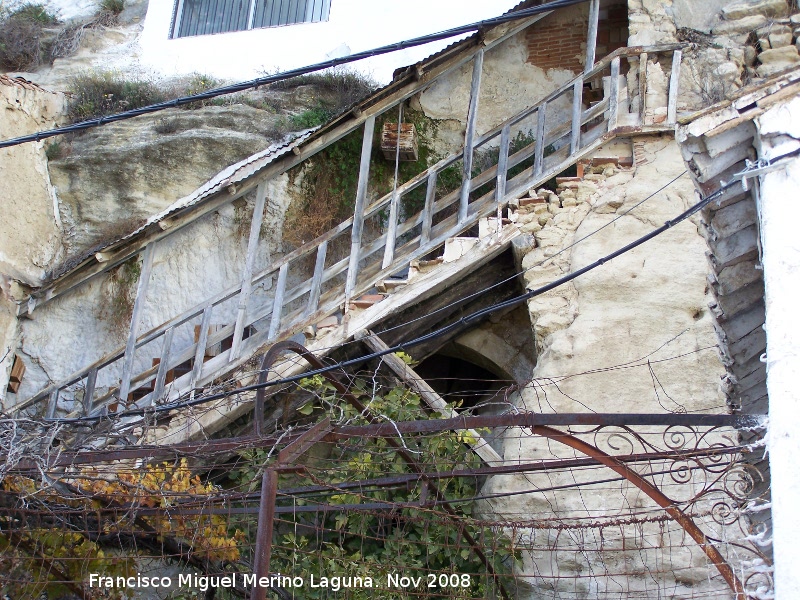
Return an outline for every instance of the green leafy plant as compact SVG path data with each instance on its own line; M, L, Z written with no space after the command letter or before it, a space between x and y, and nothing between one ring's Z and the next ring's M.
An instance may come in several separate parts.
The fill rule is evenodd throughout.
M449 598L490 596L491 580L475 575L487 572L483 560L465 540L467 534L480 543L480 548L496 572L503 574L518 556L511 541L500 533L476 525L470 517L471 505L468 499L475 495L476 487L472 478L445 478L435 482L442 496L452 501L451 517L433 516L423 508L400 508L385 514L361 510L298 512L276 529L273 535L271 570L288 576L319 572L329 577L365 576L384 581L389 573L424 573L471 574L468 585L456 588L439 587L391 591L381 589L380 598L413 599L421 592ZM412 468L384 438L365 439L353 438L338 443L323 457L312 456L305 461L315 480L328 482L332 491L322 502L334 505L355 505L368 502L417 503L427 492L427 484L375 489L367 494L352 490L335 491L337 484L410 473L417 470L436 471L479 466L479 458L466 449L464 436L456 432L443 432L416 440L406 438L402 443L415 458ZM392 421L426 418L418 395L402 387L391 387L375 390L358 381L351 392L360 397L372 413ZM354 407L343 402L331 384L319 375L301 381L301 387L316 399L301 406L301 413L319 415L323 412L350 424L368 424L368 419ZM263 464L265 456L246 451L240 454L244 463L231 475L238 487L252 491L261 474L254 464ZM297 475L282 475L278 486L282 489L307 485L307 480ZM367 589L348 589L348 598L366 600L374 597L374 591ZM303 589L304 598L327 598L328 589ZM294 500L299 506L305 502L301 497Z

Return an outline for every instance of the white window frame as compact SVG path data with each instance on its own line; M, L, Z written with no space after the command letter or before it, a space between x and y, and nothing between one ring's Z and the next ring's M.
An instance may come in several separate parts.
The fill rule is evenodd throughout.
M234 29L222 32L197 33L189 35L179 35L183 19L185 0L176 0L170 30L170 39L193 37L204 35L212 35L216 33L229 33L254 29L267 28L308 23L328 21L332 0L306 0L306 13L311 12L310 19L299 21L289 21L288 12L286 16L286 22L281 23L281 13L285 2L288 10L291 0L249 0L247 22L244 29ZM276 3L278 10L277 23L266 25L255 26L255 20L257 8L260 3L266 5L269 1L271 8L270 12L274 15ZM210 2L215 0L207 0Z

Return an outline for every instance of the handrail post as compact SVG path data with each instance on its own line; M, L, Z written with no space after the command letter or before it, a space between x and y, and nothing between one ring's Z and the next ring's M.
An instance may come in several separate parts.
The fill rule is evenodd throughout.
M471 191L471 184L473 157L473 145L476 126L484 53L483 48L476 53L473 62L473 69L468 113L463 154L463 173L458 217L458 221L462 222L466 220L468 212L469 195Z
M430 240L433 218L433 211L435 199L436 188L438 173L436 170L430 170L428 174L426 189L426 196L423 217L422 228L420 242L420 246L425 246Z
M584 73L587 73L593 69L595 61L596 45L599 16L599 0L591 0L589 8L589 16L587 36L586 47L585 64Z
M121 381L119 391L119 398L121 402L126 402L130 388L130 381L132 374L136 340L138 332L139 322L145 301L151 273L155 246L155 241L144 248L143 264L137 287L136 296L132 313L127 344L124 355Z
M571 127L570 154L574 154L580 146L581 130L582 102L583 86L584 82L581 78L574 82L573 91L572 122Z
M540 106L537 112L537 124L533 172L533 176L536 177L541 176L543 169L544 147L546 126L546 111L547 103L543 102Z
M502 128L497 167L495 200L497 204L498 232L500 227L499 223L502 216L501 211L501 204L505 196L507 179L507 166L510 143L510 125L507 124Z
M667 121L668 125L674 125L677 121L677 104L681 61L682 55L682 50L676 49L673 53L673 57L671 73L669 83Z
M370 116L365 122L361 153L359 174L351 235L351 250L345 287L345 306L347 306L355 288L357 279L363 227L370 162L375 121L375 116Z
M266 182L262 181L258 186L251 224L246 257L241 282L241 290L239 296L238 308L229 360L233 362L239 355L246 317L248 303L252 288L252 275L260 234L266 198Z
M609 132L615 129L617 125L618 115L619 83L620 63L620 59L617 55L613 60L611 64L611 72L609 88L609 105L608 130Z

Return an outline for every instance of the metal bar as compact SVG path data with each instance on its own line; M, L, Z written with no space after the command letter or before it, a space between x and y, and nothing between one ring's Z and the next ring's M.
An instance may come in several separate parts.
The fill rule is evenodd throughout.
M572 117L571 127L570 154L574 154L580 147L582 106L583 80L577 79L573 86L573 94Z
M272 539L277 491L278 475L273 469L265 469L262 479L261 499L259 509L257 536L254 559L256 578L256 583L251 592L251 600L265 600L267 588L258 585L258 581L268 576L270 564Z
M598 27L599 13L599 0L591 0L589 8L589 18L587 36L586 46L585 65L584 72L587 73L593 69L595 61L596 44Z
M321 291L322 279L324 273L328 242L327 240L319 245L317 252L315 267L311 283L311 288L309 293L309 297L305 315L309 315L315 312L318 308Z
M497 209L498 227L499 232L502 206L502 202L505 196L507 180L508 160L510 144L510 125L507 124L502 128L497 167L495 199L498 205Z
M169 369L168 364L170 357L171 346L174 332L174 328L170 328L165 333L163 342L161 355L153 395L156 400L160 398L165 388L166 376Z
M83 405L84 414L89 415L92 409L93 399L96 383L98 369L94 368L88 373L86 385L84 392Z
M147 244L144 252L143 263L137 287L136 296L132 313L127 344L124 355L119 394L119 399L124 402L128 396L135 352L135 346L140 317L145 303L152 267L155 243Z
M249 5L247 22L246 29L249 30L253 29L254 25L255 11L256 4L256 0L249 0Z
M433 217L433 211L435 199L438 171L431 169L428 173L426 192L425 205L423 211L423 217L420 244L425 245L430 239Z
M764 415L720 415L673 413L640 414L620 413L564 413L544 414L529 412L501 415L463 416L453 419L444 419L400 422L374 425L337 427L332 435L389 437L407 433L433 433L447 430L489 427L529 427L537 425L558 426L680 426L748 428L763 426Z
M642 52L639 57L638 76L639 104L639 111L640 125L645 126L646 99L647 89L647 72L648 56L647 52Z
M673 126L677 121L677 103L679 87L679 79L682 54L681 50L674 50L673 55L672 67L669 84L668 100L667 123Z
M239 356L247 311L247 307L252 288L252 282L253 268L259 240L266 198L266 182L261 182L258 187L252 217L245 263L241 280L241 288L230 356L231 362Z
M345 305L346 307L355 287L358 273L362 233L370 164L375 121L375 117L371 116L364 122L364 128L358 180L351 236L351 251L345 288Z
M611 72L609 90L609 106L608 129L609 133L617 127L618 113L619 86L620 58L616 56L611 63Z
M546 118L546 112L547 102L541 104L537 112L537 124L536 139L535 154L533 170L533 174L534 178L538 177L542 174L545 138Z
M189 385L189 389L194 388L195 384L200 378L202 370L206 347L208 339L208 333L212 312L212 306L208 306L203 312L203 316L201 321L199 338L196 345L193 368Z
M269 339L273 339L277 334L279 330L283 307L283 301L285 293L287 281L289 263L284 263L280 268L277 281L275 295L273 299L272 314L269 332Z
M325 418L306 431L298 438L290 443L279 452L278 459L278 464L283 465L292 464L315 444L322 440L332 429L330 418Z
M606 453L594 446L562 431L542 426L533 426L532 432L569 447L595 459L602 464L624 477L663 508L697 543L720 573L736 596L736 600L747 600L745 589L733 570L711 540L701 531L692 518L675 506L675 502L639 474L621 462L617 458Z
M473 69L464 145L462 181L458 218L459 222L465 221L468 213L469 195L471 191L472 166L473 162L473 146L476 126L484 53L482 48L476 54L473 60Z

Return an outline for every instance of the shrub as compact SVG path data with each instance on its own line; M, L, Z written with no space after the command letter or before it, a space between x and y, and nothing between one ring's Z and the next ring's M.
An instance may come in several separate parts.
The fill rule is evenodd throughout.
M110 13L114 15L119 15L125 8L124 4L124 0L101 0L100 5L100 11Z
M41 4L26 3L12 12L0 13L0 67L6 70L18 71L31 70L49 59L46 45L43 40L43 27L57 23L57 18L46 10L45 6Z
M333 68L322 72L303 75L271 84L272 89L292 89L307 85L313 85L330 96L330 101L321 103L319 108L325 108L329 113L329 118L337 114L377 89L377 84L370 78L357 71L340 68Z
M126 78L118 72L107 71L105 72L90 72L73 77L69 84L69 88L72 94L69 110L69 116L72 123L100 117L106 115L138 108L165 100L165 94L152 82Z

